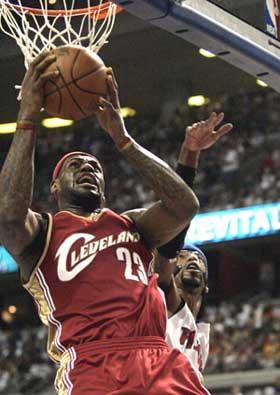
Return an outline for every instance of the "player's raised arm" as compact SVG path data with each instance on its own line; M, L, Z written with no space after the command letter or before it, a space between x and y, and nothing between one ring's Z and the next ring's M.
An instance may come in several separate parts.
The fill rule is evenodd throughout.
M176 171L192 189L199 162L200 152L209 148L214 145L219 138L229 132L233 128L233 124L227 123L219 126L224 118L224 113L216 114L214 111L207 120L196 123L191 126L186 128L184 140L181 147ZM168 310L173 313L177 310L181 302L174 280L173 274L176 267L176 257L183 247L188 228L188 225L181 233L164 245L158 248L155 258L155 269L159 276L159 284L165 292L167 301Z
M192 191L174 171L163 161L139 145L129 136L120 113L120 106L119 102L117 84L112 73L108 73L108 91L109 100L100 97L100 110L97 115L101 126L113 139L117 147L134 167L150 185L154 190L160 201L156 203L135 221L138 229L146 240L150 248L159 246L167 242L178 234L186 225L197 212L199 205L197 198Z
M55 61L54 56L49 53L43 53L32 63L25 77L22 88L22 99L18 116L17 125L17 129L0 175L0 240L9 251L16 259L20 264L20 256L23 251L34 239L38 233L40 228L40 216L30 210L33 194L34 164L34 159L37 128L40 113L43 103L42 87L46 79L57 76L57 72L45 72L46 68Z

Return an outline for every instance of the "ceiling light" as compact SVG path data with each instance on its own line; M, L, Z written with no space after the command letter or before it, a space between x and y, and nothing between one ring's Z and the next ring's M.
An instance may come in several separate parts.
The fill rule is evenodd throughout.
M10 123L0 124L0 134L5 134L14 133L16 130L16 125L18 125L14 122L12 123Z
M14 319L14 318L7 310L3 310L1 313L1 317L2 321L6 322L7 323L11 323Z
M128 107L124 107L122 108L121 109L121 114L123 118L132 117L136 115L136 110L132 108Z
M259 86L264 87L268 87L268 84L267 84L263 81L259 79L257 79L256 82Z
M188 106L192 107L193 106L199 107L209 103L210 101L210 99L202 95L195 95L197 96L192 96L188 98Z
M199 54L207 58L213 58L217 56L213 53L205 49L201 48L199 50Z
M47 118L42 121L42 125L46 128L58 128L71 126L74 122L73 120L69 120L58 118Z
M16 306L12 305L7 308L9 309L7 309L10 314L14 314L18 311L17 310Z

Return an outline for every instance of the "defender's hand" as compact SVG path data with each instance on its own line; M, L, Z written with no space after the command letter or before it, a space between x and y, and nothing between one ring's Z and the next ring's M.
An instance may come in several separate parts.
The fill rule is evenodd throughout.
M19 114L18 118L32 121L38 119L41 110L43 106L43 87L46 80L58 77L59 72L58 70L52 71L46 71L49 66L56 61L56 57L50 52L43 52L31 63L29 68L25 75L24 80L22 85L21 98L22 96Z
M98 98L99 109L96 113L97 118L102 129L109 134L116 144L116 145L120 147L128 136L129 136L126 130L124 122L122 117L118 92L118 85L116 81L115 77L111 68L109 68L107 72L108 73L107 82L107 98L101 97Z
M219 127L219 128L216 132L215 128L224 120L224 113L220 113L217 115L214 111L210 116L208 120L196 123L191 126L186 128L185 140L183 144L187 150L194 151L199 151L207 149L214 145L219 138L224 135L228 133L234 126L230 123L225 124Z

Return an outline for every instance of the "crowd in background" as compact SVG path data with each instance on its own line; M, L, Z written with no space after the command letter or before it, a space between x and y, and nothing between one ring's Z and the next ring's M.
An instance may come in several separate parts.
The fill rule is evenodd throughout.
M279 395L280 393L280 387L279 383L275 383L275 384L268 386L267 386L260 388L255 388L247 390L242 390L242 388L238 387L233 387L231 394L232 395Z
M235 386L232 388L231 395L279 395L280 393L280 376L276 378L275 382L270 385L267 385L262 387L252 386L255 388L248 389L244 389L244 390L240 387L239 386Z
M212 111L225 112L225 121L234 123L234 129L213 147L202 153L199 169L196 180L195 189L199 197L202 211L243 206L274 201L278 199L280 188L280 179L277 170L280 164L280 156L278 131L280 120L279 106L280 102L279 95L270 90L249 94L240 93L232 97L225 95L205 106L197 108L184 106L167 106L162 113L152 117L137 117L126 119L127 128L138 142L165 160L174 168L184 134L185 127L197 121L206 119ZM104 165L107 187L106 193L108 206L118 211L149 205L154 198L149 188L116 149L110 138L101 131L95 119L91 119L75 124L69 128L51 131L45 129L40 132L37 146L36 161L36 182L34 208L43 211L47 210L54 211L56 207L49 191L49 185L53 168L62 155L73 150L82 150L95 154ZM5 156L8 143L3 141L0 160L0 166Z
M47 332L46 327L40 326L40 327L21 329L10 328L5 330L0 330L0 394L6 394L14 392L19 392L23 394L37 394L43 389L49 386L53 381L55 374L55 368L53 363L49 359L46 352Z
M247 370L280 368L280 304L250 303L239 304L235 302L226 302L218 306L206 306L205 309L203 319L211 324L211 331L210 352L206 368L206 373L234 372Z

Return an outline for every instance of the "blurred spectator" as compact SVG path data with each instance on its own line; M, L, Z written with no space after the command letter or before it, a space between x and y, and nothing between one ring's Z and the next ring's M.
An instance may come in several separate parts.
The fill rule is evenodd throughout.
M240 387L238 386L234 386L236 387L233 387L231 391L231 395L244 395L244 393L242 392Z
M272 149L267 149L265 153L264 154L263 159L261 160L260 167L261 173L262 175L267 168L270 171L275 171L275 162L273 158L273 153Z
M259 287L260 291L269 296L269 295L272 296L271 293L274 288L275 274L274 264L271 262L267 261L260 263L259 272Z
M271 367L279 365L280 367L280 344L279 339L276 333L270 333L265 340L263 346L263 356L267 363L267 367Z

